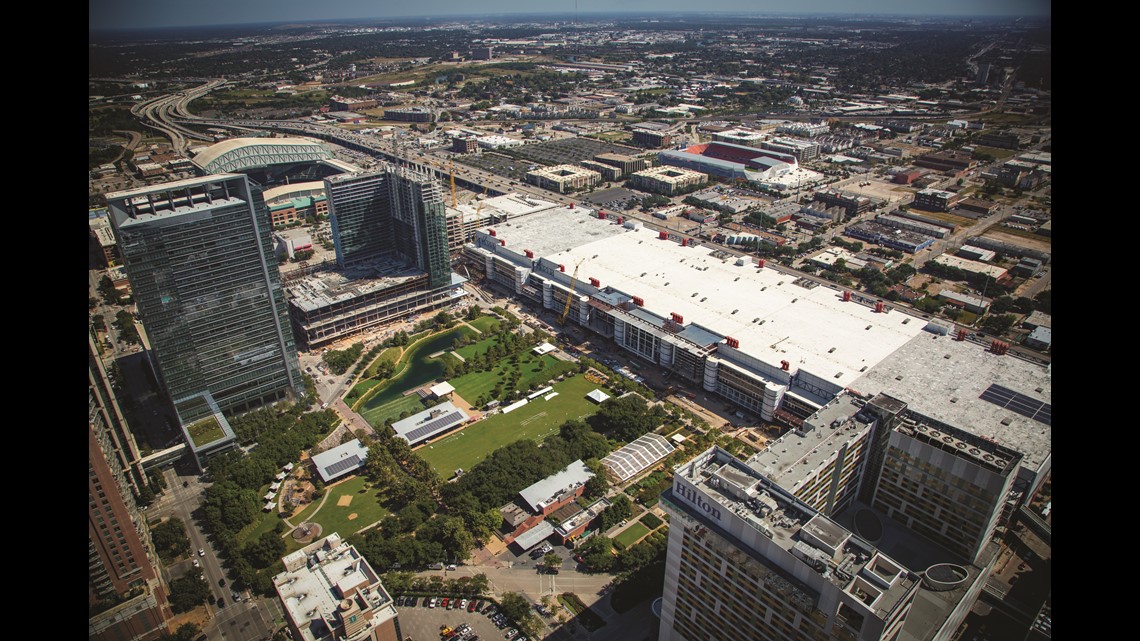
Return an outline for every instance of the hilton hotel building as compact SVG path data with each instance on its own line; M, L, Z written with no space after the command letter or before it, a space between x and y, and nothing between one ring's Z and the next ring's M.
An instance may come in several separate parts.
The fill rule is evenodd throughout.
M662 505L672 514L659 641L695 641L699 639L924 641L949 639L979 596L996 560L995 532L1009 517L1021 495L1013 486L1024 457L1018 452L908 409L905 402L882 393L873 396L844 393L745 462L716 447L675 468L673 487L662 495Z

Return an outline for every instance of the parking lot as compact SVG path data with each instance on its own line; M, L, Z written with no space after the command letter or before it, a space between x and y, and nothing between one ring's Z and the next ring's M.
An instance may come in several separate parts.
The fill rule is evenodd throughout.
M455 158L456 163L469 165L499 176L518 182L525 182L525 176L532 166L538 168L539 164L531 163L496 152L488 152L479 154L466 154Z
M441 626L456 628L462 624L467 624L473 633L469 640L473 640L476 636L482 641L492 641L504 638L505 631L511 629L507 626L501 630L484 614L456 609L448 610L442 607L429 608L424 605L425 597L416 597L415 605L397 606L401 631L405 641L436 641L440 638ZM484 606L491 602L485 601Z
M645 194L623 188L612 188L610 189L602 190L582 196L582 200L612 210L626 210L638 207Z

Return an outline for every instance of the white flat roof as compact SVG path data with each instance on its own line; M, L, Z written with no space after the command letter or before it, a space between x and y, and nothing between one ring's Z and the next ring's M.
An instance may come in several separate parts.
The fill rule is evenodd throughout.
M578 279L599 278L602 287L611 286L633 296L642 297L648 310L667 318L673 311L683 316L686 323L694 323L739 340L741 352L777 367L783 359L790 362L792 371L803 369L840 386L845 386L920 333L927 322L895 310L888 313L875 313L873 308L853 302L842 302L842 288L822 285L809 290L793 283L796 278L768 267L759 270L753 265L735 266L735 257L721 259L710 256L718 248L684 247L670 240L659 240L656 232L642 228L592 242L549 257L556 262L572 266L583 259Z
M521 498L534 513L540 512L543 503L571 488L584 483L594 475L580 458L570 464L565 468L531 485L519 492Z
M429 391L436 396L441 396L455 391L455 389L449 382L443 382L429 388Z
M554 527L548 521L544 520L537 525L533 527L516 538L513 542L520 547L524 551L529 549L551 535L554 531Z
M968 432L990 439L1025 454L1022 466L1037 469L1051 453L1051 426L1045 424L981 399L982 394L994 383L1046 403L1051 403L1051 372L1049 366L1007 354L997 355L988 350L992 339L984 339L980 342L954 340L953 335L941 336L925 333L912 339L854 382L851 387L862 393L885 393L907 403L910 409Z

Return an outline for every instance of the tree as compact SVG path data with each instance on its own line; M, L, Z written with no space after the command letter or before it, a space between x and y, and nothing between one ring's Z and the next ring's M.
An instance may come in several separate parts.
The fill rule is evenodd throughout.
M531 610L529 602L525 597L513 592L506 592L501 596L499 604L499 610L511 620L522 626L534 627L535 619L534 615ZM528 631L528 636L533 636L533 631Z
M591 537L577 548L579 554L583 560L584 565L591 571L605 572L610 570L614 560L612 552L613 546L611 538L599 534Z
M560 567L563 561L561 556L554 552L548 552L543 558L543 565L548 568L555 568Z
M172 518L151 527L151 537L156 551L164 562L169 563L179 556L190 552L190 544L184 524L179 518Z
M1011 328L1016 320L1015 316L1010 314L998 315L990 314L982 321L982 328L991 333L997 335L1003 334Z
M181 578L170 582L170 589L169 600L173 612L178 613L186 612L206 602L210 595L210 588L203 576L200 568L195 568Z

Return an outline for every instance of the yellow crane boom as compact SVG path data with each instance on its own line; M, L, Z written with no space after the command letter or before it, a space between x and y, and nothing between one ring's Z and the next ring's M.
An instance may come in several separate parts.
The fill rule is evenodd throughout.
M565 304L564 309L559 320L559 325L565 325L571 305L574 290L576 283L577 276L580 266L584 259L580 259L575 266Z
M457 202L455 181L454 172L453 162L449 159L450 185L452 204L453 208L457 207Z

